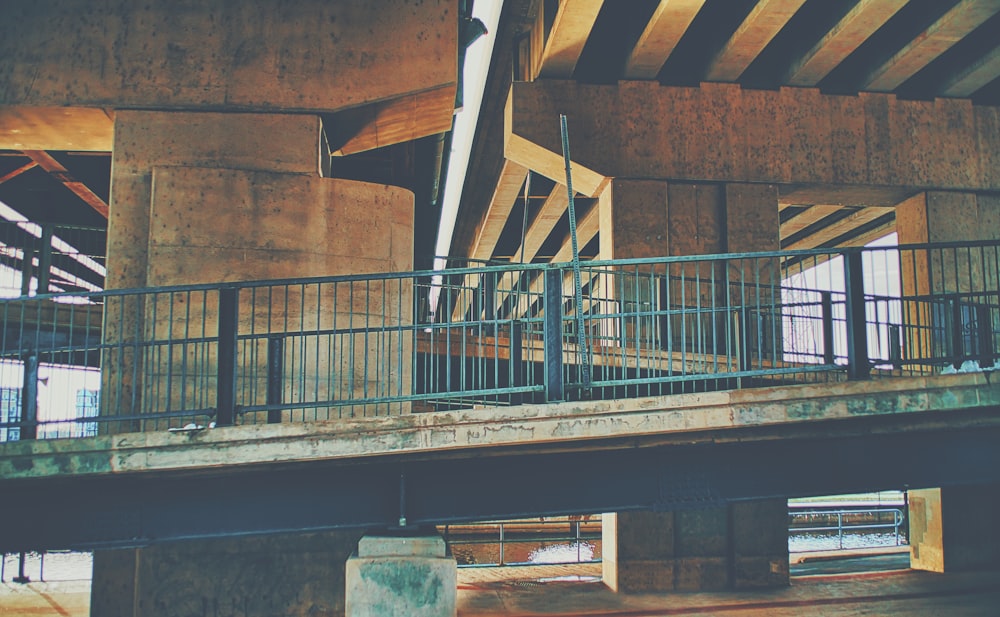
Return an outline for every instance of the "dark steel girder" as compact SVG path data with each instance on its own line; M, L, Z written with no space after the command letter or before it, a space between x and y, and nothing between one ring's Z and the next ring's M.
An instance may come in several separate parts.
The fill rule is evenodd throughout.
M5 505L0 526L0 551L81 548L134 547L173 540L343 528L377 528L397 525L400 517L400 475L405 477L404 514L410 526L500 518L645 509L668 510L711 506L744 499L832 494L909 487L914 488L1000 482L1000 429L979 429L910 433L829 439L793 439L577 452L346 465L317 462L258 470L237 467L210 472L181 475L134 474L130 476L67 480L0 483Z

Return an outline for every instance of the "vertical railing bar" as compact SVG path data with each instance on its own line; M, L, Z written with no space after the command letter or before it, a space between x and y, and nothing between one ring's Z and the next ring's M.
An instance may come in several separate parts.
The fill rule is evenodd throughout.
M237 337L238 329L238 288L232 287L219 288L218 352L217 369L217 395L216 422L217 426L230 426L234 424L235 418Z

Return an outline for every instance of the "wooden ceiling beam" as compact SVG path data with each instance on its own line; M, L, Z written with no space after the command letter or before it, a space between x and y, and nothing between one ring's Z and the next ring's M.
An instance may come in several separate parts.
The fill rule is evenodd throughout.
M880 207L867 207L860 209L856 212L818 231L787 246L781 246L782 250L812 249L837 238L861 226L871 222L894 210L892 208Z
M956 5L878 68L867 78L864 90L879 92L891 92L957 43L990 18L1000 11L1000 0L960 0Z
M24 155L28 157L105 218L109 217L109 205L82 182L75 179L64 166L51 156L48 152L40 150L24 150Z
M660 0L658 5L627 60L625 72L625 79L655 79L698 13L707 0Z
M469 253L469 259L485 261L491 259L502 232L507 223L510 213L527 178L528 168L510 160L505 160L484 220ZM470 274L465 277L462 289L458 292L452 314L452 322L461 321L471 306L474 290L479 284L478 275Z
M17 177L35 167L39 165L34 160L15 169L0 177L0 185L12 179Z
M523 244L516 249L511 258L511 262L522 263L530 263L537 255L542 245L558 223L568 206L568 194L565 185L556 183L526 231ZM498 284L499 289L496 295L496 308L500 308L507 299L513 289L517 276L513 273L505 273ZM522 246L524 251L522 256Z
M809 87L815 86L835 68L867 40L906 4L910 0L861 0L824 36L794 64L787 79L789 85Z
M712 62L706 77L706 81L729 82L736 81L807 0L760 0Z
M560 0L559 7L542 53L539 77L548 78L571 78L603 4L603 0Z
M943 96L954 97L965 97L970 96L983 87L1000 77L1000 46L998 46L964 70L953 75L944 87Z
M843 206L835 205L813 205L791 218L780 226L780 238L787 238L806 229L806 228L839 210Z
M487 260L491 258L501 234L506 224L511 211L526 179L528 171L526 167L510 160L505 160L501 173L486 213L485 218L469 254L471 259Z

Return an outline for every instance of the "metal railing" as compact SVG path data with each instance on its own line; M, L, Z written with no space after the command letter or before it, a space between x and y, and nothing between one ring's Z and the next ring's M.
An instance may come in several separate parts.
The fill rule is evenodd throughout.
M104 288L107 235L106 228L88 227L41 222L0 220L0 295L6 297L48 293L90 291L98 291Z
M795 511L789 512L789 531L791 535L800 534L817 533L836 537L838 551L845 549L844 536L851 534L869 534L883 530L892 534L895 547L905 543L906 537L901 531L905 525L905 515L902 508L870 508L868 509L822 509Z
M452 554L462 568L481 567L521 566L549 564L601 563L600 546L602 535L600 514L592 516L504 521L490 521L460 525L447 525L439 528Z
M22 439L269 422L308 421L587 398L617 398L993 367L1000 323L1000 252L996 241L829 251L801 251L586 262L582 268L581 320L568 264L488 266L443 270L22 297L0 301L0 440Z

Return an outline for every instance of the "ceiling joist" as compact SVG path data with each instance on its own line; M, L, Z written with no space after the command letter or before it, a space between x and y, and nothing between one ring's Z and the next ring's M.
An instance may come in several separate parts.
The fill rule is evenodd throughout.
M45 151L37 150L27 150L22 153L60 182L106 219L109 215L109 206L87 186L73 177L65 167Z

